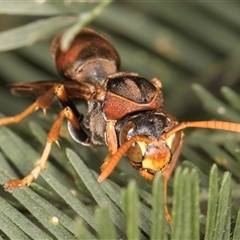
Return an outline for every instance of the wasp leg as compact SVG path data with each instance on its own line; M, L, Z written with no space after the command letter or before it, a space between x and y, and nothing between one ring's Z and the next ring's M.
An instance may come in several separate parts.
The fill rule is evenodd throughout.
M62 123L65 118L69 121L74 128L79 129L80 129L80 125L77 118L76 117L70 107L65 107L59 114L57 118L53 124L48 134L47 141L45 148L41 157L38 161L37 164L30 174L28 175L24 178L20 180L12 180L4 184L4 187L5 191L12 192L15 187L19 187L22 188L22 187L30 185L32 181L38 177L41 171L45 168L46 164L51 148L52 143L55 142L58 144L58 137Z
M20 121L27 116L39 108L46 109L51 103L54 96L58 98L59 102L63 109L59 114L57 118L53 124L48 134L47 141L46 145L41 157L38 161L36 166L29 175L24 178L20 180L14 180L10 181L4 185L4 189L10 193L16 187L22 187L30 185L32 181L38 177L41 171L45 168L46 164L51 148L53 142L56 142L59 146L58 142L58 138L61 126L64 119L66 118L69 124L74 131L80 134L83 131L80 126L81 116L72 102L68 98L67 92L62 84L56 84L44 94L38 98L34 104L33 104L23 112L18 115L14 117L0 119L0 124L16 123ZM87 136L86 134L83 136L86 141Z
M109 153L108 154L104 160L104 162L101 166L101 170L103 171L107 165L112 156L117 150L118 145L116 133L114 126L115 126L116 120L107 120L106 125L106 134L108 149Z
M56 85L51 88L44 94L38 98L35 102L22 112L19 114L11 117L7 117L0 119L0 125L5 125L13 123L18 123L29 115L34 112L40 108L42 108L45 114L46 109L50 106L50 105L55 95L56 89L58 86Z
M179 145L174 153L172 157L172 159L168 167L162 174L164 178L168 181L170 178L175 168L181 152L184 140L184 133L181 133L181 139Z
M7 117L0 119L0 125L5 125L13 123L18 123L31 114L40 108L42 108L45 115L46 109L49 108L55 96L57 97L62 108L69 106L77 117L78 118L82 118L82 115L78 113L77 109L76 108L73 103L69 100L67 93L63 84L54 84L51 88L47 90L44 94L37 98L37 100L31 105L29 107L19 114L11 117Z
M70 100L66 91L68 88L61 84L55 89L55 94L57 97L60 105L63 109L67 107L69 107L73 113L75 117L78 121L77 124L75 124L70 121L68 121L68 129L70 134L74 140L84 145L87 145L89 141L89 136L85 133L83 129L78 126L80 126L79 124L82 120L84 116L80 113L79 112L73 102Z
M172 225L172 218L170 213L169 212L167 204L167 187L168 181L170 178L175 168L180 155L184 140L184 135L185 134L181 133L181 139L178 147L172 157L172 160L168 168L162 173L164 181L164 193L165 211L165 215L167 220L170 225Z

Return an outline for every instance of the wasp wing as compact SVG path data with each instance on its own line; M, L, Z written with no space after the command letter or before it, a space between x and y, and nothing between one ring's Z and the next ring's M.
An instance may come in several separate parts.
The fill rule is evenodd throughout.
M25 83L19 83L9 84L10 89L12 94L17 96L32 97L37 97L44 94L47 91L52 87L59 84L64 85L65 90L66 89L67 93L70 98L80 99L91 100L96 92L96 87L93 85L89 83L83 82L80 83L76 81L37 81L39 82Z
M11 92L13 95L20 96L24 96L22 97L29 96L39 96L43 94L55 84L59 84L59 82L55 81L38 81L40 82L24 83L19 83L9 84L6 86L10 87Z

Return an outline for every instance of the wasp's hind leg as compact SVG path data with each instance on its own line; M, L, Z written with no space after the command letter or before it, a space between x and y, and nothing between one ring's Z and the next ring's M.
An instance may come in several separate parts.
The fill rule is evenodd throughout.
M56 142L58 145L58 138L61 127L64 119L66 119L76 131L81 131L80 122L78 118L82 114L77 114L75 106L73 111L69 105L73 107L73 103L68 99L67 94L63 85L55 86L42 96L44 101L48 103L52 100L53 96L57 96L58 100L65 103L65 107L62 109L57 118L54 122L48 134L47 138L47 142L44 150L40 159L38 160L36 165L32 172L24 178L20 180L12 180L4 184L4 189L9 192L12 192L15 187L22 187L30 185L32 181L38 177L41 171L45 168L46 164L51 148L53 142ZM26 115L24 112L19 115L18 120L21 120L32 112L32 105L25 111L29 114ZM39 102L40 97L35 103L35 104ZM43 96L46 96L45 100ZM5 123L8 124L9 122ZM13 121L16 122L16 120Z

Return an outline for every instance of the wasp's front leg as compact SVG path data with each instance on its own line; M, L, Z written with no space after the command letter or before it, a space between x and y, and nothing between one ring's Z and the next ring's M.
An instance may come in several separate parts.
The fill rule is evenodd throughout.
M167 185L170 178L175 168L179 158L182 148L184 140L184 133L181 133L181 139L179 144L177 148L172 157L172 158L171 162L166 170L162 173L164 181L164 196L165 208L165 212L166 218L170 225L172 225L172 217L170 213L169 212L167 204L167 190L168 186Z
M118 143L116 134L115 127L116 120L107 120L106 123L106 140L108 147L108 155L105 157L104 162L101 166L101 170L103 171L108 164L109 160L110 160L112 155L117 151L118 147Z

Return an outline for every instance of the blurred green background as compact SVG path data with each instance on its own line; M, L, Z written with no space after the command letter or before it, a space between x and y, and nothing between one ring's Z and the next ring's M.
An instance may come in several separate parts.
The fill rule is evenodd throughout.
M164 97L167 111L176 116L179 121L203 120L216 119L240 122L239 106L240 74L240 2L213 2L201 1L183 2L179 1L169 2L153 1L115 1L104 8L98 17L91 12L100 2L44 1L31 1L25 2L19 1L11 2L7 0L0 2L0 112L6 115L14 115L26 108L33 100L12 96L6 86L9 83L61 79L55 69L49 50L51 40L56 34L64 29L77 29L89 16L89 21L87 25L107 35L120 54L122 71L136 72L148 79L155 77L160 78L163 84ZM181 158L191 160L199 169L201 188L201 198L202 214L206 213L206 194L208 175L211 166L215 161L220 165L221 177L224 170L229 170L232 174L233 197L235 202L233 215L235 218L239 207L240 150L239 145L240 135L217 131L187 131L186 139ZM42 142L36 122L47 132L54 118L50 113L44 121L41 112L32 115L20 125L10 127L41 154L44 145L45 134ZM62 148L70 146L83 156L89 166L99 173L99 167L106 153L106 149L87 149L78 145L65 132L66 140L61 142ZM134 169L130 168L127 162L123 160L120 164L120 170L113 173L114 177L124 176L119 181L123 185L127 183L129 179L123 172L129 173L141 182L140 178ZM70 166L65 164L66 157L62 157L65 152L54 149L52 158L56 160L55 167L65 171L71 176ZM22 164L17 171L18 175L24 175L32 167ZM235 93L228 98L226 94L230 90L222 86L230 87ZM36 125L30 124L30 132L28 123L34 119ZM60 108L53 108L56 114ZM1 147L6 156L8 152ZM184 164L193 168L188 162ZM3 169L8 167L0 164Z

